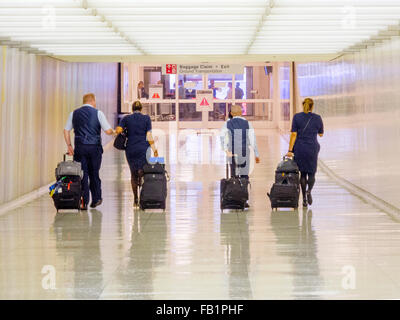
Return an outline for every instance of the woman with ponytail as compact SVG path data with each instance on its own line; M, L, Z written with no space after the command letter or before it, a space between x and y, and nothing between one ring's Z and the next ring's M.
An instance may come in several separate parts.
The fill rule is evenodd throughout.
M142 109L142 105L140 101L135 101L132 106L133 113L124 117L116 129L117 134L122 133L126 128L128 139L125 152L127 161L129 165L131 173L131 184L134 196L134 205L136 208L139 204L139 200L138 193L141 186L143 174L143 166L147 163L147 159L151 156L151 150L153 150L154 156L158 158L158 152L155 146L154 140L151 132L152 126L150 117L141 113Z
M303 102L303 111L294 115L292 122L292 127L289 146L289 150L287 156L294 157L301 173L300 181L303 198L303 207L306 207L312 204L312 199L311 192L315 182L315 175L317 168L318 154L320 150L320 146L317 139L318 134L322 138L324 131L323 122L321 116L313 113L314 101L310 98L306 98Z

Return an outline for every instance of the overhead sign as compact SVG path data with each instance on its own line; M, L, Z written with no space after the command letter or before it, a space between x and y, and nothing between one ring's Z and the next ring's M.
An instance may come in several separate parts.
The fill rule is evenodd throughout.
M213 91L212 89L208 89L206 90L197 90L196 95L196 110L197 112L206 111L213 111Z
M149 87L149 99L163 99L163 85L161 84L150 84Z
M180 74L199 74L203 73L214 74L244 74L244 66L237 64L229 64L217 63L213 64L209 63L202 63L200 64L169 64L163 65L162 70L163 75L179 73Z

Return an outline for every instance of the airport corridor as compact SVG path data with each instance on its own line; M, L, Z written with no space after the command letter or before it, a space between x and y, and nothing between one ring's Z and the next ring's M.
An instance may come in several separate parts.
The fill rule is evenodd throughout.
M0 216L0 299L391 299L400 297L400 275L397 268L400 263L400 224L387 215L337 185L319 169L313 194L315 203L308 209L271 211L267 193L272 185L276 166L287 149L287 143L276 130L257 131L257 140L262 162L255 165L251 174L250 207L246 212L225 210L222 214L219 207L219 180L225 176L224 155L220 149L218 137L210 133L191 134L178 138L179 131L167 134L165 148L160 155L165 157L170 178L166 211L134 209L129 170L124 153L109 146L104 150L101 174L103 190L103 203L100 207L86 211L61 211L57 214L50 196L46 194L35 200ZM54 281L48 279L53 273Z

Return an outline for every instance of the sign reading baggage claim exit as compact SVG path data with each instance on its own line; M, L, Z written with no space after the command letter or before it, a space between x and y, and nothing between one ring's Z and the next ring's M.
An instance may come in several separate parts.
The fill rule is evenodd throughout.
M197 112L206 111L213 111L213 91L212 89L208 89L206 90L197 90L196 95L196 110Z
M216 64L204 63L199 64L166 64L162 66L162 75L175 74L177 73L182 74L199 74L203 73L214 74L243 74L244 70L243 65L233 64L222 64L214 63Z

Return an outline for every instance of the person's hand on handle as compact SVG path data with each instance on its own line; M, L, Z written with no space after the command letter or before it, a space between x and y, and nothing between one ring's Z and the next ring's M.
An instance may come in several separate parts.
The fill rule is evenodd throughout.
M158 157L158 150L156 150L158 149L154 150L154 157Z
M233 153L230 151L226 151L226 153L227 157L232 158L233 157Z
M69 144L68 148L68 152L67 152L69 156L73 156L74 154L74 150L71 144L70 146Z
M119 126L118 125L114 131L114 133L115 135L113 136L116 136L124 131L125 130L121 127Z
M256 157L255 160L257 164L260 163L260 158L258 157Z
M286 155L286 157L293 158L294 157L294 153L289 151Z

